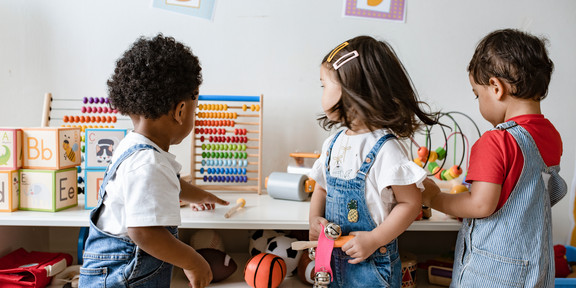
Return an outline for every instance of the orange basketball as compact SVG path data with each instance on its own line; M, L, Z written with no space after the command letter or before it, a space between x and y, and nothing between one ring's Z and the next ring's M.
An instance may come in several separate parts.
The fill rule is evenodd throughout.
M254 288L275 288L279 286L285 277L287 272L286 269L286 265L283 259L277 255L266 253L261 253L252 257L247 263L244 270L244 277L247 284Z

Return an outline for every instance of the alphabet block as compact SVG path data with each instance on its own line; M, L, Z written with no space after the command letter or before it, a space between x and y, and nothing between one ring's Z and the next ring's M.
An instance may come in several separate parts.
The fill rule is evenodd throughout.
M99 199L99 189L102 183L105 173L105 169L94 170L90 170L86 169L88 170L84 170L85 176L85 189L84 187L85 195L85 209L92 209L96 207Z
M127 130L125 129L89 129L85 129L85 169L99 169L106 168L111 161L114 151L121 140L125 137Z
M0 212L10 212L14 211L18 209L19 191L19 175L18 170L12 170L10 171L0 171Z
M80 128L69 128L60 127L56 128L23 128L23 150L24 154L23 169L46 169L59 170L72 167L79 166L81 162L81 132Z
M19 207L20 210L30 210L54 212L73 207L78 205L78 200L77 193L78 189L77 180L77 168L69 168L58 170L42 170L20 169L20 187L21 189Z
M19 170L22 166L23 155L22 154L22 129L0 128L0 170Z

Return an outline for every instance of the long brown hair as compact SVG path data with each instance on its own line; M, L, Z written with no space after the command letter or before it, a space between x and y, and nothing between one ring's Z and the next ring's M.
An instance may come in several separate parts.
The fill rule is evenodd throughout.
M418 99L415 89L408 74L392 48L386 42L377 40L368 36L360 36L349 40L347 45L343 47L339 46L326 55L322 61L322 65L333 72L342 89L341 99L329 110L339 116L338 120L330 121L324 113L318 119L320 125L327 130L336 125L341 125L350 128L353 121L359 121L372 131L383 128L387 128L393 131L398 137L410 137L419 129L422 123L429 125L437 124L437 114L424 112L420 106L426 104ZM358 52L358 56L335 69L333 65L339 58L354 51Z

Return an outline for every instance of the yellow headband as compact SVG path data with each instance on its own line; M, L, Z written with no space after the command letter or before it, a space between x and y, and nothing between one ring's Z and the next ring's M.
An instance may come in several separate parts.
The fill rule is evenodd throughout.
M334 49L329 55L326 61L330 63L334 56L341 50L349 44L348 42L344 42L335 48Z

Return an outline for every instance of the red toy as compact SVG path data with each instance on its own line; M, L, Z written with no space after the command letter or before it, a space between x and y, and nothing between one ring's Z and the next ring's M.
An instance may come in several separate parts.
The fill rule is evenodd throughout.
M562 245L556 245L552 248L554 248L555 268L555 277L560 278L565 278L571 273L569 265L566 256L566 247Z
M245 266L244 273L245 280L250 287L255 288L276 288L281 284L286 275L286 265L283 259L277 255L266 253L260 253L249 260Z

